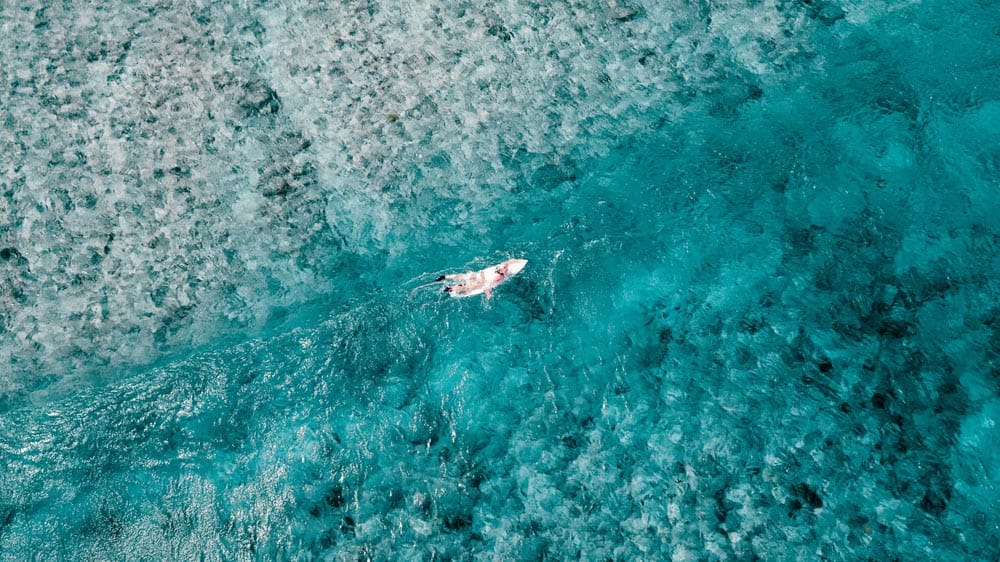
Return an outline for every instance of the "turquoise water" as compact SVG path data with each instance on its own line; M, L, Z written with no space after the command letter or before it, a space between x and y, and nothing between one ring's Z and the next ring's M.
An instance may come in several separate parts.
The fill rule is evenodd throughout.
M456 2L356 3L317 8L306 2L195 8L146 3L0 7L2 151L0 159L0 493L0 560L81 560L975 560L1000 558L1000 306L1000 6L989 2L811 2L504 2L485 8ZM442 273L482 268L511 257L526 257L529 267L486 300L410 290Z

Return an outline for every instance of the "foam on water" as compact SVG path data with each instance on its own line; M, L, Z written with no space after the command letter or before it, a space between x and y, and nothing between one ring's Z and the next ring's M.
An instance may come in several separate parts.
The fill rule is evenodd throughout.
M773 71L772 60L780 57L786 73L807 48L802 12L785 15L776 5L718 4L711 19L686 7L594 2L545 5L523 2L497 3L487 10L442 2L408 6L355 3L332 10L299 3L254 7L168 8L164 6L25 8L5 11L5 82L9 91L4 212L13 217L4 242L17 250L26 265L11 269L7 343L1 351L16 369L11 394L67 372L140 363L205 342L217 330L254 332L270 319L303 302L334 292L339 250L361 255L408 254L428 244L469 245L471 259L490 234L474 220L512 191L580 176L580 163L605 153L620 137L683 113L701 90L718 90L725 75ZM742 80L724 86L735 102L748 91ZM731 49L735 61L718 56L719 48ZM747 18L764 24L751 27L739 23ZM453 228L427 229L446 220Z
M5 406L0 423L0 558L25 559L43 551L58 559L586 559L997 559L997 453L1000 240L997 131L1000 103L998 8L978 2L633 3L605 2L392 5L365 2L321 10L302 3L189 10L162 6L2 8L4 140L0 259ZM517 254L531 263L488 302L408 290L444 270L477 268Z

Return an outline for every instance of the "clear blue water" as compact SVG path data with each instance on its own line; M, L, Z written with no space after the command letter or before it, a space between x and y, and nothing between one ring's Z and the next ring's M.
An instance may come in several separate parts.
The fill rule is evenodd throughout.
M1000 558L1000 251L1000 5L990 2L507 2L485 8L454 2L354 3L318 9L305 2L196 8L147 3L0 7L0 135L0 508L0 560L122 560L983 560ZM485 301L410 289L444 272L477 269L510 257L526 257L530 266Z

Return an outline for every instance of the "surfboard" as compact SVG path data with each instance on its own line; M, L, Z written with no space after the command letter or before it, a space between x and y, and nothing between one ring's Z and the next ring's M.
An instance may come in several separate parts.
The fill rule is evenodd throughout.
M512 259L478 271L446 276L441 282L450 283L445 289L453 298L462 298L485 294L489 298L491 290L523 270L527 263L526 259Z

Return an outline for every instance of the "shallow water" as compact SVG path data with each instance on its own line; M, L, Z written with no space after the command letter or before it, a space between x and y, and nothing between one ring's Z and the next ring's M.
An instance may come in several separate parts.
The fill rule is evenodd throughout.
M1000 8L990 2L573 2L553 4L511 1L484 8L455 2L351 4L318 9L305 2L197 8L148 3L2 8L0 243L0 392L0 558L89 560L538 559L629 560L996 559L1000 529L1000 306L1000 174ZM530 265L489 299L453 299L417 285L445 272L480 268L510 257L525 257Z

